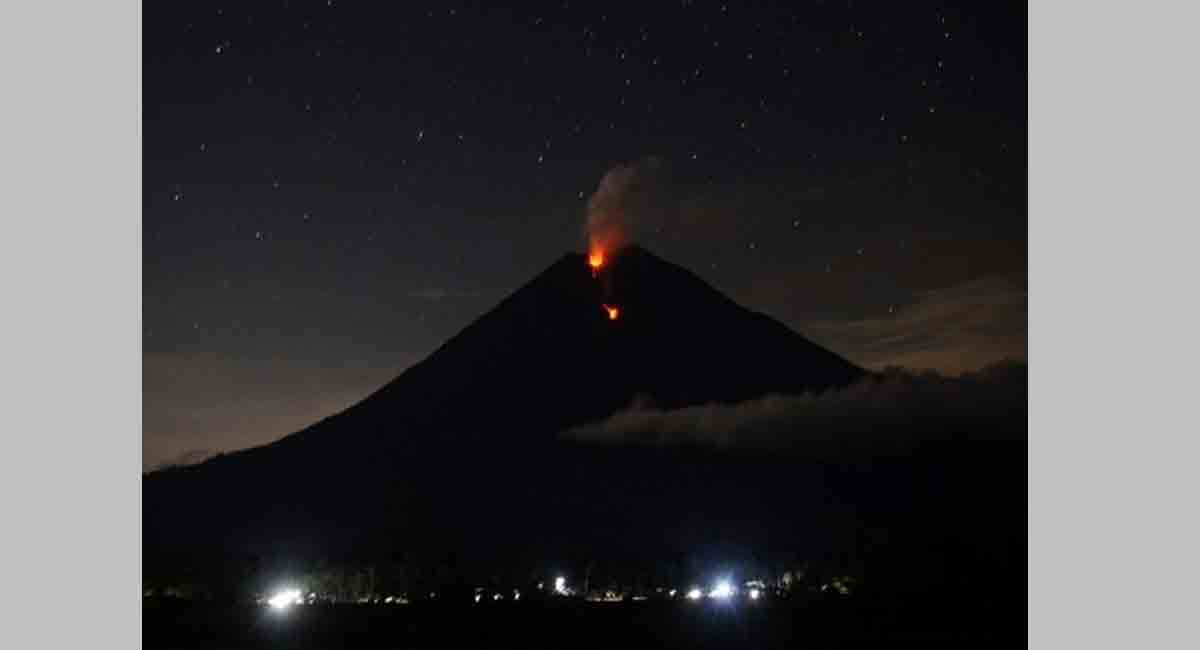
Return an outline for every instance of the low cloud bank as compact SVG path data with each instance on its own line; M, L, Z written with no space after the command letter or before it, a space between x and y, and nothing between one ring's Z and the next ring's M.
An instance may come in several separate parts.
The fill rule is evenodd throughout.
M814 395L772 395L736 404L711 404L668 411L636 404L606 419L567 430L562 436L576 441L604 444L681 445L801 453L821 453L842 451L901 452L931 442L1025 440L1027 428L1027 364L1017 361L1008 361L954 377L929 372L917 373L893 367L846 388Z

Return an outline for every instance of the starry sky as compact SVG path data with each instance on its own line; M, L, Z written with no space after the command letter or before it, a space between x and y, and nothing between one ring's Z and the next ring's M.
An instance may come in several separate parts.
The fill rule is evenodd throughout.
M142 134L143 168L143 467L148 468L268 442L350 405L411 365L569 250L582 250L586 205L607 171L624 164L645 178L651 197L637 223L638 243L696 273L746 306L769 314L864 367L899 365L954 374L1026 355L1026 15L1023 3L832 2L749 3L690 1L465 3L313 1L182 2L143 5Z

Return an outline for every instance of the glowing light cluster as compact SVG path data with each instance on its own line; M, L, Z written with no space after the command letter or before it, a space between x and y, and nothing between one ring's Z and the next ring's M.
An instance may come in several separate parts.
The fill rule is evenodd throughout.
M710 598L719 599L728 599L734 594L734 590L731 584L727 581L719 581L708 594Z
M619 315L619 308L615 306L606 305L603 306L608 316L609 320L616 320Z
M697 600L702 599L703 595L702 591L698 588L693 588L687 592L686 597L690 600Z
M275 609L284 609L294 604L298 604L302 603L300 590L296 589L282 590L273 595L268 601L269 606Z

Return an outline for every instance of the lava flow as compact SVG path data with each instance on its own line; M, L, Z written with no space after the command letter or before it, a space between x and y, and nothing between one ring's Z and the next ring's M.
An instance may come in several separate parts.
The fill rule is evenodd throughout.
M605 261L603 249L593 247L589 252L587 262L591 270L593 278L598 278L598 274ZM619 308L616 306L611 306L607 304L601 304L610 320L617 320L619 313Z

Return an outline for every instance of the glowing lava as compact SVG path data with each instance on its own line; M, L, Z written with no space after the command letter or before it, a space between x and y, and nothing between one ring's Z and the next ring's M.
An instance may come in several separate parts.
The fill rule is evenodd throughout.
M592 247L589 251L587 262L591 269L593 278L598 278L598 273L605 261L603 249L596 247ZM609 320L614 321L618 318L619 312L619 308L615 306L611 306L607 304L601 304L606 312Z
M604 256L603 251L596 249L589 252L588 263L592 270L593 277L595 277L604 262Z

